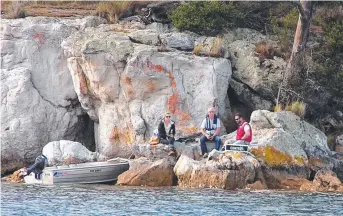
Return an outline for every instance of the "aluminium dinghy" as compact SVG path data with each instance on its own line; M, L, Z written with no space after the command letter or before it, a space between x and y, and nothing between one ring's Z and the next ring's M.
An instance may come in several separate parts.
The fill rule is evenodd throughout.
M115 181L117 180L118 176L129 169L129 161L125 159L119 158L115 158L107 161L101 162L92 162L76 164L65 165L59 166L46 167L41 174L39 179L35 178L35 174L33 172L29 175L24 177L25 183L30 184L45 184L49 185L54 184L67 184L90 183L103 183Z

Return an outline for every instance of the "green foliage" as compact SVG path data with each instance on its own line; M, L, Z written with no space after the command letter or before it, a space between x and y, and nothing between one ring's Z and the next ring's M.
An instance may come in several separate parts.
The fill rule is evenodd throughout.
M329 22L327 25L326 25L323 27L324 33L325 38L328 44L336 51L343 51L343 21L341 20L337 20Z
M298 17L299 13L297 8L293 8L283 19L283 23L285 27L286 28L291 29L295 29L298 21Z
M314 50L314 60L318 65L315 76L319 83L327 88L334 96L341 97L343 96L343 61L342 63L343 55L343 29L342 2L327 2L322 4L322 6L318 8L316 13L313 18L313 24L322 27L324 39L316 50Z
M270 21L272 29L272 33L276 35L279 33L279 27L277 21L277 17L272 15L270 17ZM270 14L272 14L272 10L270 10Z
M222 30L224 26L233 25L241 17L240 12L236 10L234 4L230 2L208 1L210 2L198 1L200 2L191 2L186 4L182 4L169 15L169 17L173 23L175 27L181 30L187 30L195 32L199 34L215 34Z
M278 36L279 44L280 42L281 50L286 53L289 49L296 27L298 19L298 15L299 13L297 9L298 8L293 8L281 18L277 18L281 15L276 13L280 10L279 7L283 7L284 3L280 3L279 6L274 9L270 9L270 22L272 30L272 33ZM281 27L279 25L280 23Z
M337 55L327 59L327 61L322 63L317 69L317 78L322 85L325 86L339 97L343 97L343 63L342 65L343 54L341 53Z

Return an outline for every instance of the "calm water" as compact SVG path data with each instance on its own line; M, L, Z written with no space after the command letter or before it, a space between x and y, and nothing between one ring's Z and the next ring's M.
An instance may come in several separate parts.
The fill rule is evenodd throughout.
M117 187L109 185L78 185L56 186L45 186L1 183L1 215L7 216L12 215L76 215L80 216L87 215L225 215L333 215L343 215L343 194L333 193L309 193L293 192L271 191L257 191L253 192L231 191L208 189L180 189L176 187L160 188Z

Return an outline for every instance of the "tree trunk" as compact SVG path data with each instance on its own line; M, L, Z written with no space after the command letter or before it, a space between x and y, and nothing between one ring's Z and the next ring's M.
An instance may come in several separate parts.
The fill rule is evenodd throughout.
M299 17L296 30L294 37L294 39L292 51L286 70L286 77L287 81L298 80L301 65L298 63L302 63L299 61L301 58L302 52L305 48L308 40L309 35L309 31L312 19L312 5L313 5L311 1L303 0L297 5L298 7L299 13Z
M305 49L308 39L309 35L309 31L312 19L312 11L313 5L311 1L307 0L301 0L300 3L296 3L299 11L299 17L296 30L294 37L292 52L289 60L284 74L282 83L280 85L277 97L276 104L278 105L280 101L281 94L283 89L290 90L294 87L299 86L301 83L300 74L302 69L304 53L303 50ZM288 101L291 97L286 97L289 99L285 99Z

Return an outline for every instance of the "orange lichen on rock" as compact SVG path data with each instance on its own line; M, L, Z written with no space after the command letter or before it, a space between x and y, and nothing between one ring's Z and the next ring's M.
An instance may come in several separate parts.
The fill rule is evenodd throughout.
M181 99L179 97L178 93L173 93L168 99L168 109L172 114L176 114L175 113L178 107L178 103L182 102L181 101Z
M296 156L294 159L296 160L298 164L305 164L306 163L304 159L304 158Z
M110 133L109 138L112 142L117 143L117 142L121 143L132 144L134 140L134 137L132 133L132 129L131 131L130 128L126 127L119 129L116 127L112 129Z
M294 158L290 155L286 153L284 153L272 146L268 146L262 147L260 145L260 147L252 149L251 152L258 158L263 160L265 164L272 167L276 166L285 165L303 165L304 160L300 160L299 158Z
M181 115L181 120L183 121L187 121L192 120L192 119L188 113L182 112Z
M171 80L171 85L174 91L178 90L176 88L176 83L175 79L173 75L170 71L166 71L166 72L168 75L168 76Z
M195 126L191 126L193 127L185 127L181 129L185 134L191 134L196 132L200 130Z
M4 177L1 179L2 181L14 183L24 183L24 182L23 178L20 177L20 173L24 172L24 168L22 168L18 170L13 173L12 175Z
M146 86L147 88L149 93L151 93L155 92L155 91L157 87L157 82L153 80L148 80L147 84L146 82Z
M126 83L128 85L132 85L132 78L127 76L126 75L123 79L125 84Z
M119 131L117 127L116 127L112 129L110 134L109 137L110 140L119 140Z
M192 119L187 108L187 111L182 110L180 103L184 102L183 101L179 94L177 89L176 86L176 81L174 76L172 72L167 70L166 68L161 65L157 65L153 64L150 60L147 60L141 64L144 72L147 72L148 70L160 72L163 72L167 74L170 80L173 94L172 95L168 97L167 108L171 113L177 116L178 120L178 125L181 126L183 132L188 133L193 133L199 130L198 129L198 128L194 126L189 126L190 122ZM146 84L149 93L156 91L157 87L156 86L156 82L149 80Z
M149 64L151 69L157 71L158 72L162 72L164 69L162 65L155 65L150 62L150 64Z

